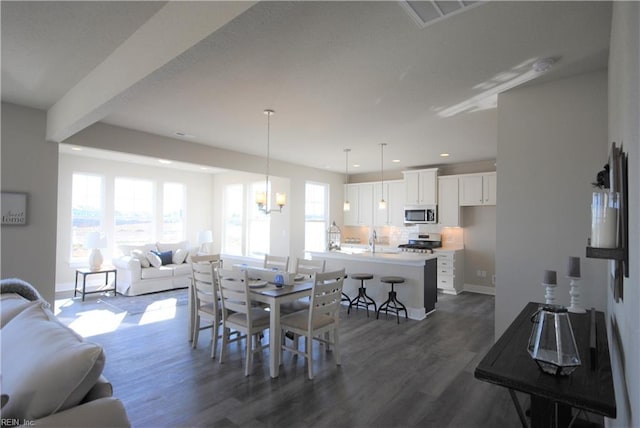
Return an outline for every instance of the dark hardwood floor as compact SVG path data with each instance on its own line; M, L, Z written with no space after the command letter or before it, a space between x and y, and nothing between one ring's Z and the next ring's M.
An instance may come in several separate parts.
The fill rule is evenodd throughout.
M62 321L81 331L118 329L86 338L103 346L107 356L104 374L114 385L114 395L122 400L134 427L189 427L196 426L239 427L518 427L519 421L506 389L476 380L473 376L474 368L493 343L494 297L464 292L457 296L439 295L436 312L423 321L404 320L398 325L393 317L368 318L362 309L347 316L345 307L342 313L340 334L342 365L336 368L333 354L316 348L315 380L307 380L305 359L285 353L279 379L269 377L268 350L256 356L251 376L244 377L242 345L232 344L223 365L210 358L210 333L204 330L195 351L187 340L187 305L134 315L129 315L101 302L110 298L99 295L87 296L85 303L75 299L57 300L57 312Z

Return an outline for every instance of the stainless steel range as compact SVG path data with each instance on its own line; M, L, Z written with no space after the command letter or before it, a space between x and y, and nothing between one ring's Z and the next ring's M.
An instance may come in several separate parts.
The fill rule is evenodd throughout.
M399 245L398 248L403 252L425 253L428 254L433 253L433 249L438 248L442 246L441 238L441 234L437 233L431 233L427 234L418 234L409 237L408 243Z

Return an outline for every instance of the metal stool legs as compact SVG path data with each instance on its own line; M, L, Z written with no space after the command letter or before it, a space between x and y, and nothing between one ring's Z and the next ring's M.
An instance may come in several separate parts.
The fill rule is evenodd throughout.
M352 306L365 308L367 311L367 317L369 317L369 306L373 304L374 312L378 311L375 301L370 297L366 294L366 290L364 284L365 279L361 279L361 285L358 290L358 296L351 300L348 310L349 315Z
M390 311L393 315L395 313L397 318L397 322L399 325L399 313L403 310L405 313L405 318L408 319L408 315L407 310L404 304L397 300L396 295L394 288L394 283L391 283L391 291L389 291L389 298L385 302L381 304L377 311L376 319L380 319L379 318L380 313L383 309L387 315Z

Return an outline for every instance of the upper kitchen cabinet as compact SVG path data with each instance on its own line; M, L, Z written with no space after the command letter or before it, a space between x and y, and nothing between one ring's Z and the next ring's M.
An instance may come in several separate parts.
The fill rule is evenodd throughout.
M461 175L459 177L459 206L496 205L496 172L489 172L488 173Z
M405 203L405 186L404 181L390 181L383 183L374 183L373 194L373 214L375 226L395 226L399 227L404 226L403 208ZM384 196L388 208L381 211L378 207L379 199Z
M359 212L359 191L358 193L359 187L355 184L347 184L344 191L346 200L350 202L350 207L349 211L344 211L344 225L357 225L358 223L359 215L358 210Z
M351 226L357 226L364 225L368 226L373 224L373 183L357 183L355 184L349 184L345 185L345 194L350 203L350 210L344 212L344 225Z
M459 181L457 176L442 176L438 178L438 224L443 226L456 227L461 226L461 221L459 199Z
M432 169L408 171L403 172L405 184L405 205L437 205L437 174L438 168Z

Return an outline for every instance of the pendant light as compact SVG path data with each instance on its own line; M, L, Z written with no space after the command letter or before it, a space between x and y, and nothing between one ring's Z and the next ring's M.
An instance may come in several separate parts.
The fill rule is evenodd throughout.
M385 210L387 207L387 203L384 198L384 185L383 164L383 154L384 148L386 145L386 143L382 143L380 144L381 150L381 199L377 207L381 210Z
M345 200L343 206L343 210L346 211L350 211L350 203L347 197L347 189L346 185L348 184L348 159L349 153L352 149L346 148L344 150L346 156L345 171Z
M267 115L267 154L266 167L265 190L256 194L256 202L258 209L266 214L270 214L272 211L269 207L270 196L269 191L269 177L270 155L270 119L273 114L275 114L275 111L270 109L265 109L263 114ZM282 212L282 208L286 205L286 194L282 193L276 193L276 203L279 207L279 212Z

